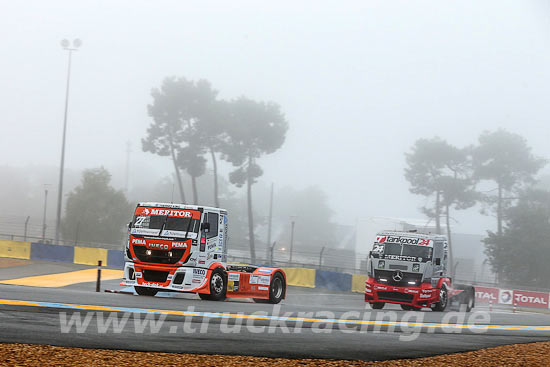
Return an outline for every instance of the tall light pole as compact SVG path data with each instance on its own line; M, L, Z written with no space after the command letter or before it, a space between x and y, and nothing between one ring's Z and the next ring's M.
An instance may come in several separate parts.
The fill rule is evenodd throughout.
M294 236L295 220L297 216L291 216L291 232L290 247L290 251L289 262L292 263L293 252Z
M71 66L72 52L81 47L82 43L80 39L75 39L72 43L66 39L62 39L61 44L62 48L68 52L68 67L67 72L66 93L64 114L63 131L62 137L61 156L60 170L58 190L57 213L56 219L55 242L57 245L59 241L60 223L62 206L63 184L65 149L66 132L67 122L67 117L69 97L70 76L71 70Z
M48 190L47 188L48 184L45 184L44 198L43 220L42 231L42 243L45 243L45 239L46 225L47 205Z

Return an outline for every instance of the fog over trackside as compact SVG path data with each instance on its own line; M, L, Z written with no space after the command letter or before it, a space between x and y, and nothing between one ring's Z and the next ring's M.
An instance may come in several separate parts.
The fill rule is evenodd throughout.
M156 181L173 173L171 160L141 151L141 141L151 120L145 107L152 101L150 93L167 75L209 80L222 98L246 97L279 103L289 123L288 137L280 150L259 160L264 172L259 185L291 186L299 189L316 184L327 194L339 223L353 223L357 217L372 216L424 218L418 209L425 199L411 194L404 176L405 154L418 138L438 136L459 147L476 143L480 132L502 128L524 136L536 156L550 157L548 126L550 111L550 4L546 1L362 1L306 2L204 1L199 4L179 1L1 1L0 6L0 84L0 166L22 167L59 166L67 58L59 43L62 38L81 38L84 46L74 54L66 151L66 168L74 171L103 165L112 173L115 186L123 187L127 142L131 142L130 187ZM479 216L477 207L454 214L458 232L481 233L494 226L494 218ZM222 161L220 169L225 176L231 167Z

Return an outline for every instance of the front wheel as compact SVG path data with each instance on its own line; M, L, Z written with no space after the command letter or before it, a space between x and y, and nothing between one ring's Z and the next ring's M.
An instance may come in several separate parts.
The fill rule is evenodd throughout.
M213 270L210 279L210 296L206 299L217 301L225 300L226 296L227 286L226 276L224 272L219 268ZM203 299L200 293L199 296Z
M134 288L137 294L139 295L150 296L154 296L157 294L158 290L153 288L143 287L138 286L134 286Z
M438 312L442 312L446 309L448 302L448 293L447 289L445 285L444 284L440 290L440 300L431 306L432 310Z
M420 311L421 309L421 308L410 305L402 304L400 305L402 309L402 310L409 311Z
M382 309L385 305L385 303L381 302L377 302L373 303L370 303L371 308L374 309Z

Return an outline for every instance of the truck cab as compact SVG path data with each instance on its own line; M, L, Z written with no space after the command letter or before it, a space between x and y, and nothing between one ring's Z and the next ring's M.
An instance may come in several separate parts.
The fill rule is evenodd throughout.
M452 280L448 275L448 242L446 236L411 232L384 231L377 234L372 249L369 254L367 268L368 276L365 292L365 301L370 303L373 308L380 309L387 303L400 304L404 310L416 310L427 307L435 311L443 311L452 302L465 303L469 311L473 306L473 287L465 286L452 287Z
M228 215L225 209L202 206L166 203L144 202L137 205L132 220L128 226L128 239L124 250L125 262L123 285L133 286L137 294L153 296L159 291L175 291L199 294L202 299L222 300L228 297L246 297L278 303L285 296L286 280L284 272L280 269L250 266L235 266L227 265Z

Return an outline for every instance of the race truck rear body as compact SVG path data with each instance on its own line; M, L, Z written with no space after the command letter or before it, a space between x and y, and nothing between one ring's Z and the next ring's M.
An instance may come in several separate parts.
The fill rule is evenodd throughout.
M286 296L286 278L282 269L244 265L227 265L228 214L224 209L180 204L156 203L139 203L136 208L132 222L128 226L128 239L125 249L125 264L123 285L133 286L139 295L154 295L159 291L171 291L197 293L203 299L222 300L226 297L240 297L253 298L255 301L277 303Z
M445 236L439 235L404 232L385 231L377 234L372 250L369 254L367 270L368 274L365 291L365 301L370 303L373 308L380 309L387 303L400 304L404 310L413 310L423 308L431 308L436 311L444 311L448 305L459 306L463 305L468 312L474 305L475 290L470 286L453 286L452 280L448 275L448 242Z

